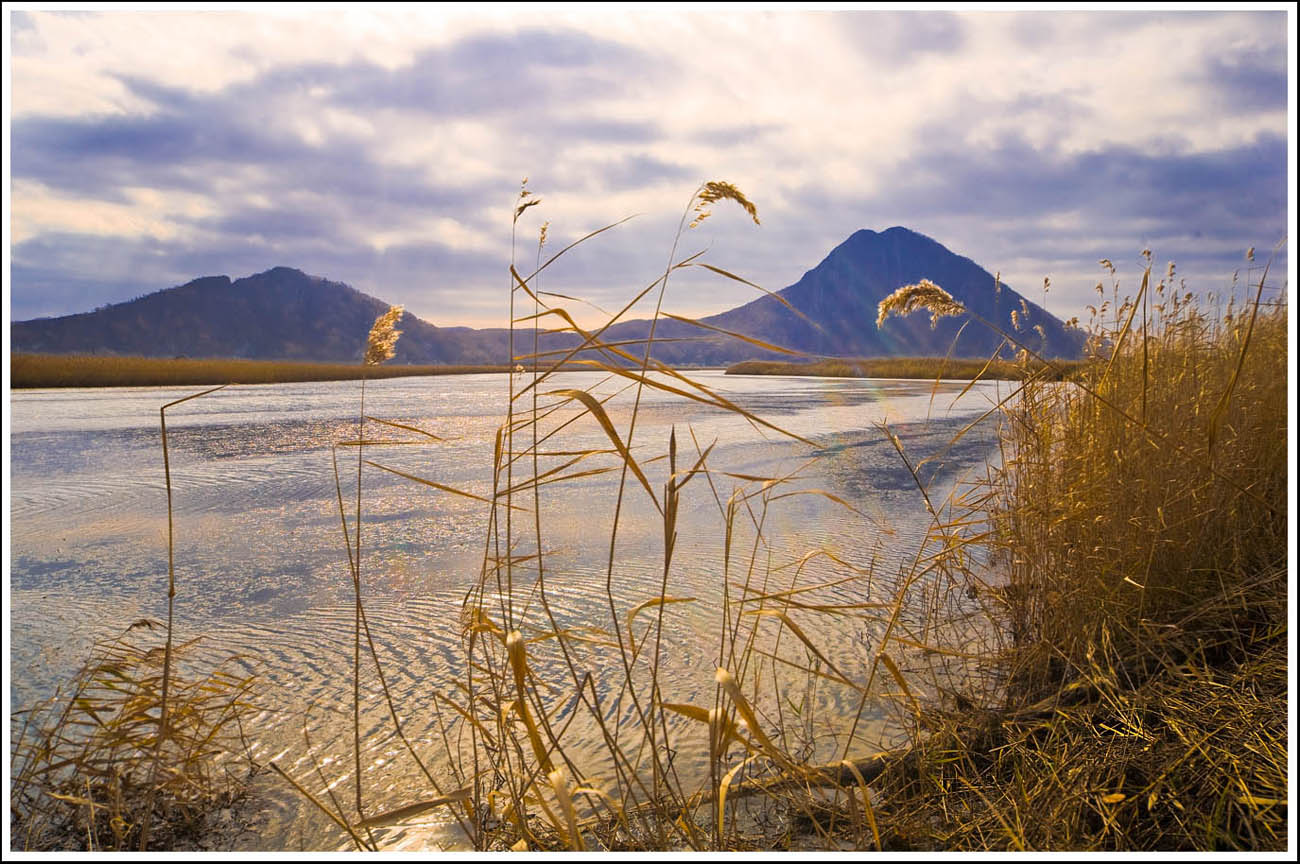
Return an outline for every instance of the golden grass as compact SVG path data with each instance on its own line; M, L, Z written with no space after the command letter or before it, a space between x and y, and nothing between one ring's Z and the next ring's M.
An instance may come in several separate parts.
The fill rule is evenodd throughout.
M348 380L433 375L509 372L508 365L425 365L364 367L358 364L293 362L226 359L163 358L69 355L12 354L11 359L11 386L16 389L27 388L173 386L196 386L233 383L250 384Z
M166 626L146 618L131 625L119 639L97 644L90 658L61 694L20 714L22 724L14 739L10 796L12 849L21 850L80 849L88 851L199 848L210 816L239 800L253 766L238 755L246 750L244 719L250 710L252 679L229 660L202 673L164 674L164 647L153 637ZM164 679L170 687L165 738L159 717ZM191 652L192 642L174 649L183 656Z
M241 799L256 765L237 759L250 751L242 722L251 713L254 676L227 671L243 658L231 655L199 675L202 662L179 674L176 667L200 638L175 646L174 599L175 595L173 494L166 422L167 409L223 389L222 385L159 406L168 520L167 617L164 624L145 618L130 624L116 640L96 643L88 660L69 682L68 690L24 711L22 727L11 750L11 833L13 849L34 850L69 849L127 851L197 846L206 840L208 815ZM162 629L163 645L147 646L147 634Z
M1282 850L1287 844L1287 489L1287 308L1254 305L1216 321L1164 280L1153 286L1149 266L1136 296L1114 304L1112 322L1092 321L1094 359L1069 386L1032 379L1005 410L1002 469L970 494L971 506L945 530L938 562L955 581L980 596L991 630L1006 638L983 651L1004 672L983 691L963 693L946 711L929 711L915 764L889 778L886 793L890 843L919 848L1086 850ZM991 580L973 559L995 564Z
M829 493L788 487L795 477L748 477L711 467L710 452L687 428L692 455L679 454L679 435L659 443L635 441L640 393L646 388L734 413L792 440L805 441L746 411L701 383L654 360L651 351L667 285L677 270L698 265L737 282L751 282L673 251L665 271L597 329L585 331L553 298L572 299L540 289L544 270L577 243L543 260L540 237L532 273L511 262L511 321L532 328L531 352L523 326L512 335L512 353L525 372L512 376L506 418L497 433L482 566L462 606L463 666L458 692L434 695L441 739L448 744L435 771L401 738L431 785L424 799L375 812L355 765L363 742L353 736L353 799L347 807L292 781L361 847L376 848L380 840L363 830L435 808L448 810L477 849L734 849L754 846L753 829L736 823L741 803L761 799L790 814L775 831L789 843L797 817L809 824L856 801L852 823L866 837L870 802L860 797L862 781L879 773L882 763L860 752L851 732L844 744L849 763L809 764L812 741L838 721L805 714L797 728L784 725L771 682L793 678L806 689L828 674L815 668L826 655L797 620L815 605L819 589L873 577L824 549L845 575L825 586L797 586L802 567L778 574L763 547L762 523L793 495ZM663 628L668 615L695 598L678 596L671 587L682 566L674 560L680 495L688 484L717 501L717 536L733 569L722 584L717 655L705 673L715 688L711 705L666 701L660 679L671 653ZM551 610L543 487L611 469L622 473L611 505L615 516L605 574L607 619L561 628ZM662 573L658 591L626 605L615 590L623 564L616 550L621 513L634 494L662 524ZM399 736L408 706L392 702L366 623L359 533L362 517L359 474L357 503L351 526L344 514L342 484L338 484L339 511L357 591L355 679L363 648L368 651ZM575 364L600 370L634 391L631 421L626 430L615 425L594 391L552 386L549 378ZM564 452L574 457L557 468L539 469L542 452L569 426L590 423L603 434L608 447ZM657 307L648 339L609 343L601 335L652 293ZM704 184L683 211L678 240L703 205L732 200L757 222L755 205L730 184ZM683 779L667 755L702 736L710 740L707 778ZM832 670L831 680L855 695L878 694L901 677L891 657L883 657L891 676L863 686L861 671ZM565 352L538 352L539 320L558 319L582 341ZM605 744L601 756L578 761L567 732L578 719ZM540 678L534 658L544 650L568 672L561 680ZM833 614L872 618L884 604L866 604ZM764 637L789 633L781 654L769 654ZM428 487L467 496L430 478L404 475ZM757 532L748 551L729 545L750 529ZM536 201L524 186L514 222ZM613 659L620 674L597 673L603 658ZM605 467L578 470L586 459L606 460Z
M1056 360L1052 369L1037 363L1028 365L1006 360L987 361L978 359L923 357L854 358L821 359L809 362L745 361L728 366L725 374L908 379L948 379L967 380L976 378L1000 380L1019 380L1040 370L1053 379L1071 375L1082 363Z

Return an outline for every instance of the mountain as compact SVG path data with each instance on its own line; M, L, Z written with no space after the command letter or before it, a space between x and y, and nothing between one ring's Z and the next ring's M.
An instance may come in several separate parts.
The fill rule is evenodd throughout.
M49 353L84 353L149 356L229 357L311 361L360 361L369 328L390 305L344 284L306 275L296 269L279 267L234 281L225 276L206 277L136 299L78 315L14 322L11 328L11 345L14 352ZM403 316L397 362L428 364L473 363L504 363L507 341L505 329L480 331L462 327L440 328L411 315Z
M900 226L880 232L859 229L796 283L776 293L786 302L765 296L723 313L701 319L702 323L814 355L850 357L897 356L945 356L950 350L957 357L987 357L997 349L1003 336L970 316L941 319L933 330L928 313L919 312L902 319L890 317L880 329L875 326L878 303L899 287L927 278L944 288L974 313L995 324L1037 352L1052 356L1073 358L1081 355L1085 337L1081 331L1070 327L1005 285L996 288L994 275L928 237ZM671 343L656 347L656 356L668 362L729 363L742 356L776 360L782 356L719 336L705 344ZM659 325L655 338L699 336L700 328L670 320ZM631 322L611 328L608 339L625 339L644 334L644 324ZM1011 311L1016 310L1019 327L1012 321ZM1042 326L1042 336L1032 328Z
M1083 335L1004 285L996 289L994 275L929 238L900 226L881 232L858 230L794 284L777 293L785 303L769 296L700 320L709 327L742 333L769 343L820 356L928 356L989 356L1002 341L1002 335L968 316L944 319L932 330L927 312L889 320L877 330L876 304L898 287L927 278L943 287L968 308L1038 352L1072 358L1082 351ZM347 286L282 266L234 281L224 276L208 277L89 313L12 323L11 350L34 353L98 353L147 356L234 357L323 361L359 361L366 333L388 304ZM403 332L394 362L427 364L506 363L508 358L508 330L436 326L408 314L399 325ZM660 320L655 339L683 339L656 345L655 356L665 362L716 366L744 359L782 356L686 322ZM649 321L623 321L604 332L605 342L646 338ZM546 336L541 348L551 350L578 344L571 333Z

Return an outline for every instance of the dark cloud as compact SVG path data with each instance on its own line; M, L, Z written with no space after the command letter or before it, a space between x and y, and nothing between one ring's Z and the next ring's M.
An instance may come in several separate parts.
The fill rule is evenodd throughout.
M37 32L35 24L30 13L23 11L13 11L10 18L11 36L14 41L13 48L17 48L22 40Z
M325 87L332 103L369 110L384 108L422 112L440 117L491 115L510 112L534 121L552 111L565 109L569 95L581 96L582 101L623 94L630 82L662 68L660 61L653 65L640 52L577 32L529 30L510 35L490 35L465 39L448 47L421 52L410 65L389 70L373 64L317 65L281 70L260 81L258 86L286 90Z
M693 139L701 144L712 147L725 148L751 143L770 134L780 131L780 127L774 124L742 124L736 125L707 128L694 133Z
M897 223L925 233L992 271L1018 258L1041 262L1042 272L1097 273L1096 260L1135 261L1141 248L1150 244L1159 261L1176 260L1190 281L1199 277L1202 289L1216 287L1238 267L1247 246L1270 247L1285 234L1289 184L1286 169L1287 141L1280 136L1261 136L1249 145L1204 153L1154 153L1120 146L1071 156L1038 149L1016 136L979 151L953 146L916 155L890 174L890 183L866 200L827 190L808 190L795 202L796 213L839 213L841 222L832 236L860 226L880 230ZM1080 306L1094 280L1068 287L1056 282L1058 290L1074 291L1068 302ZM1013 285L1021 291L1036 285Z
M596 117L583 116L558 118L542 124L550 135L563 139L581 139L590 141L646 144L663 139L663 130L654 122L647 120L619 120Z
M9 297L11 321L89 311L98 305L132 299L162 287L169 287L191 278L171 269L174 248L148 237L128 239L57 233L47 233L12 246L10 267L13 290Z
M1210 57L1202 81L1210 86L1219 96L1216 107L1228 113L1239 114L1261 109L1285 111L1287 102L1287 75L1285 50L1260 48Z
M606 163L600 173L604 184L613 191L638 188L665 180L677 180L686 182L695 179L694 171L686 166L667 162L649 155L641 154L621 158Z
M119 79L131 94L156 106L155 114L83 118L24 117L13 121L13 175L110 200L115 187L141 185L198 190L209 185L215 172L239 166L260 166L291 173L310 183L312 173L333 185L416 190L425 185L413 169L380 169L364 146L335 137L316 146L304 143L289 121L330 105L347 108L364 118L388 109L416 110L445 120L505 113L493 121L505 140L529 141L539 160L549 159L570 144L594 140L650 143L662 136L652 119L617 119L590 115L590 102L601 95L620 92L638 68L649 65L638 52L579 33L527 31L511 36L479 37L419 55L412 64L390 70L365 62L277 67L249 82L233 85L215 94L193 92L134 77ZM662 61L652 67L657 75L664 72Z
M895 64L915 60L928 53L950 54L959 51L966 42L966 30L959 16L945 12L883 12L861 11L837 15L837 26L843 36L856 49L870 56Z
M399 303L407 285L437 286L449 295L427 313L443 323L472 312L461 291L503 264L484 255L453 252L432 236L427 245L390 247L380 252L362 242L367 232L402 229L432 217L453 216L471 225L484 200L509 199L510 186L490 180L453 186L433 183L423 166L387 164L366 140L333 135L314 146L304 143L289 120L340 104L366 116L389 108L418 109L448 120L494 111L506 113L492 124L544 169L533 176L549 186L598 194L688 177L690 170L646 153L565 155L570 148L596 142L647 145L662 136L652 120L584 115L587 100L626 79L639 54L580 34L527 32L508 37L482 37L420 55L413 64L390 71L367 63L313 64L278 69L214 93L194 92L131 76L119 79L131 94L154 106L154 114L79 118L23 117L13 121L13 178L39 181L65 195L129 204L136 188L202 193L217 201L217 213L177 220L194 242L45 234L14 247L15 318L83 311L88 303L116 301L214 272L237 276L284 264L366 288L396 291L385 298ZM568 76L559 86L547 76Z

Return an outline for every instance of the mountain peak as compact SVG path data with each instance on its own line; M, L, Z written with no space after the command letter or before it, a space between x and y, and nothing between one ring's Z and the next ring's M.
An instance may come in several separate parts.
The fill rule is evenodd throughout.
M266 281L299 283L306 282L324 282L328 280L312 276L299 269L281 265L258 273L252 274L236 281L243 282L247 281L260 282Z
M257 276L273 276L271 275L306 277L311 278L303 271L299 269L283 265L278 265L258 274L253 274Z
M710 324L748 334L761 334L766 341L820 356L882 356L919 355L989 356L1001 346L1002 334L992 327L971 325L968 315L946 319L931 328L928 316L920 313L877 326L875 322L878 303L901 286L928 279L944 288L970 311L1021 339L1038 351L1060 356L1077 356L1083 344L1080 334L1003 284L996 292L994 276L970 259L952 251L930 237L903 226L893 226L880 232L868 229L856 230L797 282L778 294L804 317L794 315L773 298L763 298L706 320ZM1011 310L1019 310L1013 322Z
M184 287L199 290L203 290L222 289L228 287L232 281L229 276L223 275L214 275L195 278L181 287Z
M924 256L940 254L950 255L954 254L931 237L903 226L896 225L880 231L863 228L856 231L832 251L831 255L850 250L859 253L863 251L888 249L901 251L910 256Z

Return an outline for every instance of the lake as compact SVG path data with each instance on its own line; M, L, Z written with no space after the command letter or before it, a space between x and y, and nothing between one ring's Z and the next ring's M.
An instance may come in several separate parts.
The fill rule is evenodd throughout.
M698 474L682 491L676 548L665 594L694 600L664 608L664 700L711 704L724 582L770 580L771 590L844 579L845 568L826 555L802 561L810 550L824 550L871 575L820 591L821 602L886 603L925 540L930 518L912 475L878 424L888 422L913 464L937 455L920 470L937 502L964 479L977 479L997 452L985 423L948 448L952 435L995 403L1008 384L983 381L957 400L963 382L725 376L711 369L690 376L763 419L816 443L812 447L722 410L647 388L641 400L632 449L656 494L662 495L669 437L675 429L680 470L710 446L708 478ZM340 526L332 443L357 438L359 382L234 386L168 411L175 526L176 616L179 639L201 636L196 656L216 659L237 651L263 680L253 749L319 791L318 775L347 789L351 760L352 582ZM10 401L10 697L15 710L46 696L84 660L92 641L118 635L133 620L166 617L167 517L158 407L203 387L14 391ZM362 575L367 614L409 736L434 747L429 693L451 692L464 667L460 617L465 596L480 580L488 527L489 505L367 466L363 475ZM550 613L563 627L609 627L611 603L620 615L661 592L663 528L648 494L629 474L608 593L606 562L620 473L612 469L539 488ZM444 440L365 448L369 460L481 497L491 498L494 437L504 419L508 379L501 374L387 379L366 384L365 414L421 428ZM240 841L249 849L346 848L344 836L279 780L260 778L257 832ZM412 801L421 781L394 738L374 674L366 672L366 790L378 810ZM859 615L820 617L809 630L839 669L860 670L869 664L879 625ZM561 466L580 451L611 448L598 422L568 402L543 422L547 430L571 419L544 448L538 472ZM891 743L886 706L860 704L827 686L808 696L824 714L862 721L863 747ZM557 375L544 388L593 388L625 437L635 393L595 372ZM734 490L760 488L752 478L794 474L780 490L809 492L768 502L749 497L733 530L731 561L724 562L723 511ZM515 566L517 608L505 611L523 632L544 626L533 558ZM430 816L422 829L392 829L391 847L456 841L454 830ZM356 447L338 447L340 483L350 521L356 504ZM533 493L518 493L517 556L533 549ZM539 676L562 679L561 658L541 644L529 658ZM565 474L616 466L616 456L600 452L565 469ZM365 438L420 438L369 421ZM609 658L596 652L587 659L596 681ZM532 473L531 457L515 462L515 482ZM684 754L680 771L698 771L704 760ZM591 730L591 760L598 761L599 743ZM574 754L585 753L579 724Z

